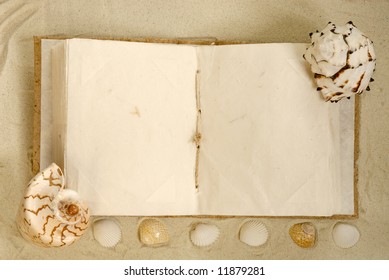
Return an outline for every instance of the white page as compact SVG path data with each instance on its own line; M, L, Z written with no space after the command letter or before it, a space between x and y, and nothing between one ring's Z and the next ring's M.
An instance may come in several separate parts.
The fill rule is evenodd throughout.
M194 179L195 147L192 141L196 122L195 75L197 68L196 50L192 47L176 45L73 39L68 41L68 71L68 108L67 135L65 151L65 171L69 188L76 188L89 205L93 215L165 215L196 214L196 199Z
M354 214L353 198L354 104L353 100L343 100L337 104L326 103L317 92L310 72L302 56L305 50L306 44L262 44L260 45L243 45L203 47L201 51L200 88L202 118L201 123L202 142L200 152L199 177L199 214L222 215L244 215L289 216L299 215L314 216L329 216L335 214Z
M50 40L46 39L41 41L41 120L40 149L40 164L41 170L49 166L53 161L53 116L52 105L53 107L52 79L51 62L52 64L51 55L51 49L57 45L63 43L63 40Z

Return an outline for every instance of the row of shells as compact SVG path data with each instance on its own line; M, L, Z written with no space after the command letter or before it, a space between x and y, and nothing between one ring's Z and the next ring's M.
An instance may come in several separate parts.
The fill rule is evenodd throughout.
M33 178L29 183L19 211L18 227L23 237L38 245L46 247L63 247L74 243L85 233L90 223L90 217L89 208L81 201L77 192L66 188L65 179L61 170L56 164L52 164ZM138 237L141 243L148 246L161 246L167 244L170 240L168 229L161 220L154 218L145 218L138 224ZM94 221L93 226L94 237L103 247L114 247L120 242L122 235L120 224L114 219L101 218ZM240 227L238 236L240 241L250 246L260 246L268 242L269 232L265 225L259 219L251 219L244 222ZM189 233L190 239L195 246L204 247L212 245L220 237L220 230L217 226L210 223L198 223L193 225ZM317 233L316 229L312 223L306 222L293 225L289 231L291 239L299 246L303 248L309 248L315 245ZM332 234L335 244L342 248L350 248L358 242L360 234L357 228L350 224L338 222L333 228Z
M154 247L162 246L168 244L170 239L169 233L167 227L161 220L153 218L145 218L138 224L138 239L144 245ZM116 220L108 218L102 218L94 221L93 226L93 234L95 239L101 246L109 248L115 247L120 241L122 237L120 224ZM238 236L240 241L250 246L256 247L264 245L268 240L269 236L269 232L266 226L259 220L251 219L253 220L247 220L241 225ZM191 241L195 246L202 247L210 246L218 240L220 236L220 230L216 225L208 223L198 223L192 226L189 235ZM295 224L289 228L289 234L292 241L301 248L309 248L314 247L317 239L317 231L314 225L309 222L304 222ZM337 222L332 229L332 237L335 244L339 247L344 249L353 247L359 241L360 235L359 231L354 225L343 222Z

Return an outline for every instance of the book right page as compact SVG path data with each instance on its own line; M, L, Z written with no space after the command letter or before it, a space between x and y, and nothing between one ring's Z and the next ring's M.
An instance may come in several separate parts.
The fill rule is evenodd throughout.
M317 91L312 76L306 63L302 57L307 44L247 44L245 45L206 46L199 49L201 117L200 131L202 135L199 159L199 182L198 193L200 214L217 215L292 216L329 216L339 214L350 215L354 213L354 100L343 100L336 104L325 102Z

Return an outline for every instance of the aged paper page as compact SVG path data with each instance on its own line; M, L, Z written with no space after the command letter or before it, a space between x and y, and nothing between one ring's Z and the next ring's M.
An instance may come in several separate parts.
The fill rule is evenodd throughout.
M40 162L41 170L45 168L50 165L53 161L53 109L52 111L53 104L52 81L52 67L51 69L52 61L52 48L59 44L63 44L63 40L42 40L41 45L42 50L41 53L41 67L42 71L41 76L41 114L40 153Z
M65 150L65 170L70 188L75 188L91 207L93 215L167 215L196 214L196 198L194 183L195 146L192 141L196 120L195 77L197 66L196 50L192 47L176 45L73 39L68 41L68 101L67 136Z
M337 104L326 103L316 91L310 73L302 56L306 46L302 44L255 44L245 45L204 47L200 53L201 105L201 127L202 139L200 153L199 176L199 214L222 215L251 215L284 216L302 215L311 216L329 216L335 214L354 214L353 194L354 106L353 100L343 100Z

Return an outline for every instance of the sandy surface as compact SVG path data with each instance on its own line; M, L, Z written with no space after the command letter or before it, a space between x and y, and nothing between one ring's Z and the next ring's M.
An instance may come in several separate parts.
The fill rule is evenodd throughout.
M46 0L28 1L10 0L0 2L0 222L0 259L225 259L389 259L389 99L388 90L389 54L385 46L389 41L389 1L280 1L114 1L110 4L106 1L50 1ZM269 229L270 238L264 246L253 248L241 243L237 238L238 229L244 219L233 219L163 218L171 233L171 242L166 246L158 248L143 247L138 241L136 232L139 218L118 217L123 230L123 241L113 249L104 249L96 243L90 230L76 245L62 249L43 249L30 244L19 236L15 222L16 213L26 185L32 176L33 72L33 36L58 34L76 36L155 37L183 38L188 37L214 37L227 40L242 40L256 42L309 42L308 32L323 28L329 20L341 25L350 20L373 40L377 56L377 66L371 91L361 97L360 149L359 168L359 196L360 218L348 221L356 225L361 233L361 240L355 247L345 250L337 248L332 241L331 232L336 220L311 220L319 231L316 247L309 249L301 249L292 242L288 234L289 226L302 220L284 219L262 219ZM219 240L211 247L195 248L189 240L189 230L192 224L199 221L208 221L220 227L222 234Z

